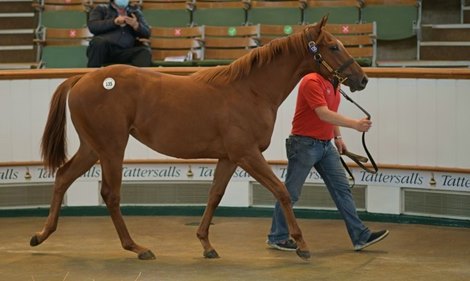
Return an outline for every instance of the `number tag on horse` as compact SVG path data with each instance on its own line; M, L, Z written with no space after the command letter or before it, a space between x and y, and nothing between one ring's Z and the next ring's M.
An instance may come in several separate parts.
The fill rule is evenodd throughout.
M106 90L110 90L114 88L115 84L115 80L112 78L108 78L110 77L106 78L103 82L103 86Z

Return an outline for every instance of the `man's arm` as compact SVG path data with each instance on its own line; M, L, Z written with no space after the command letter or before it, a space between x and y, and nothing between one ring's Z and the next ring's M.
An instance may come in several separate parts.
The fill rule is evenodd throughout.
M333 111L329 110L327 106L320 106L315 108L316 113L321 120L337 126L352 128L360 132L367 132L371 126L372 122L366 118L360 119L353 119L340 114Z
M144 18L143 13L138 9L136 9L131 12L131 19L133 19L136 23L135 25L131 25L136 33L137 37L142 38L149 38L151 33L150 30L150 26L149 26Z
M87 24L90 31L92 33L95 35L99 35L113 30L119 28L119 26L115 23L114 19L105 19L106 12L107 8L107 6L103 5L99 5L92 9L89 15L89 19Z
M343 140L341 135L340 128L339 126L335 126L334 131L334 142L336 147L340 154L341 154L346 150L347 150L346 146Z
M144 16L140 10L137 10L135 14L139 23L139 27L137 30L137 34L138 34L140 38L150 38L150 27L144 17Z

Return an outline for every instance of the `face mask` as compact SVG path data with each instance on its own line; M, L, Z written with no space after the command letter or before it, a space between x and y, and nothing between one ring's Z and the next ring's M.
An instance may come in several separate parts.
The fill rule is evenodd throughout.
M114 2L116 6L120 7L118 8L123 8L127 7L128 3L129 5L129 0L115 0Z

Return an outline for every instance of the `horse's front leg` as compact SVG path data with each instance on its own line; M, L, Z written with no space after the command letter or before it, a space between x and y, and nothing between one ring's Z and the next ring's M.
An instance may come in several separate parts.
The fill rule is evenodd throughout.
M275 197L279 202L283 210L289 229L290 235L294 238L298 245L297 252L296 250L298 256L306 260L310 258L310 252L306 243L303 238L300 228L297 223L293 210L290 197L286 187L284 185L276 176L260 152L254 152L245 157L240 158L239 165L262 185L272 192Z
M209 233L209 227L213 217L215 210L218 206L225 192L227 186L237 166L236 164L227 159L220 159L217 164L213 181L211 189L210 189L208 202L201 221L197 232L197 236L202 244L204 250L203 255L207 258L218 258L219 256L215 249L212 246L209 241L208 235Z

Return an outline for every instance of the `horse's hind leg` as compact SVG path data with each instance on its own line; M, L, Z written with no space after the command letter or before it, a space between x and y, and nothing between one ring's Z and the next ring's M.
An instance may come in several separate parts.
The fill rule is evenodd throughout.
M105 158L101 157L100 158L102 169L102 179L101 194L106 204L116 230L118 234L123 248L138 254L138 258L144 260L155 259L155 255L150 250L135 243L131 237L126 226L120 210L120 192L122 173L122 157L117 157L115 153L113 156Z
M310 253L306 243L303 238L301 231L296 221L295 216L293 211L289 194L287 190L280 180L276 176L264 158L261 153L254 152L240 159L239 165L262 185L272 192L275 197L279 202L284 212L285 217L288 224L290 235L295 239L298 244L297 255L305 260L310 258Z
M217 258L219 257L217 253L210 243L208 236L210 223L211 223L215 210L219 204L225 192L227 185L237 166L236 164L227 159L220 159L217 164L213 181L209 196L208 202L204 213L197 232L197 236L199 239L204 249L203 257L210 258Z
M56 230L58 222L59 214L64 195L67 190L74 181L92 167L97 162L98 158L96 154L85 144L82 142L76 154L67 162L61 167L57 171L54 185L53 196L51 203L48 217L42 231L37 233L31 238L30 243L31 246L37 246L43 242Z

